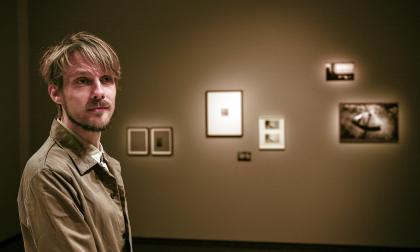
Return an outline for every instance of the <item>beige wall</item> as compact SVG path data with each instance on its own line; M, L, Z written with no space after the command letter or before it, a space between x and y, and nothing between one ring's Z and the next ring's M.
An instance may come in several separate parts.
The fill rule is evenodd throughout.
M18 120L19 116L18 83L17 42L17 6L15 1L9 0L0 2L0 8L2 12L0 19L0 25L1 37L0 44L2 55L0 65L0 72L2 88L0 95L0 111L2 118L0 126L1 138L0 157L2 161L1 169L0 184L0 241L7 239L15 235L19 232L19 228L17 218L17 207L16 200L20 170L19 168L18 143Z
M388 3L373 1L305 1L305 5L297 1L112 1L64 1L60 4L50 1L30 1L31 105L31 139L33 152L41 145L48 133L54 110L36 73L37 60L43 48L70 32L88 30L108 40L119 52L123 66L123 77L117 103L118 109L111 128L104 136L105 149L119 159L123 166L134 236L149 237L364 245L420 246L420 210L419 133L416 129L419 122L419 64L418 5L416 1L392 1ZM400 141L396 144L339 144L338 139L338 102L375 102L400 102ZM213 89L241 89L244 93L244 136L240 138L206 138L204 92ZM126 155L126 130L127 126L170 126L174 128L175 154L171 157L130 157ZM268 114L281 115L286 117L286 151L258 151L258 116ZM324 82L323 64L332 60L353 60L356 64L356 82L348 85L335 85ZM253 162L236 162L236 152L243 150L252 151Z

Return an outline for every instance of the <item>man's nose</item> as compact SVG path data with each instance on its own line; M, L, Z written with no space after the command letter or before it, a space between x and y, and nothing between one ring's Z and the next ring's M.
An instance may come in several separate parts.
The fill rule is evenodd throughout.
M94 84L92 86L93 90L92 91L92 98L96 100L101 100L105 98L104 90L102 84L100 80L98 79L99 80L95 80Z

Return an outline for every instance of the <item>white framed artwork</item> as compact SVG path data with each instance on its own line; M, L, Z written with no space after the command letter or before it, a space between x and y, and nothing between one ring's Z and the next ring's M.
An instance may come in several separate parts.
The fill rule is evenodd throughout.
M272 116L260 116L259 121L259 149L264 150L285 150L285 121L284 117Z
M133 127L127 129L127 147L128 155L148 155L149 153L148 128L144 127Z
M169 156L173 154L173 131L171 127L156 127L150 129L151 147L151 154L154 155Z
M206 91L206 135L210 137L214 136L241 137L243 134L243 125L242 121L243 113L243 92L240 90L234 90L230 91Z

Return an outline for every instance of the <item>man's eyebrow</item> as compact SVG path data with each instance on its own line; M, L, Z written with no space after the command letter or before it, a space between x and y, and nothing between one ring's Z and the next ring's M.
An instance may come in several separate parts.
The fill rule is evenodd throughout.
M84 69L76 69L70 73L73 73L71 74L78 75L93 75L95 74L94 71L92 71ZM107 75L112 75L112 73L105 72L101 72L101 74L102 76Z
M72 74L79 75L91 75L93 74L89 71L85 70L75 70L71 72Z

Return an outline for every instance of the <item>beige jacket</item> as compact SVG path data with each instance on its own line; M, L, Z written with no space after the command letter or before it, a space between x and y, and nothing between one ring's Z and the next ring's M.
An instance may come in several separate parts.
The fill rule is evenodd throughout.
M19 218L26 251L75 251L79 252L108 251L132 251L131 232L127 209L126 197L119 162L105 153L104 158L109 170L109 172L99 165L91 156L87 155L87 143L64 128L61 124L54 120L51 129L50 136L38 151L29 159L22 175L18 198Z

